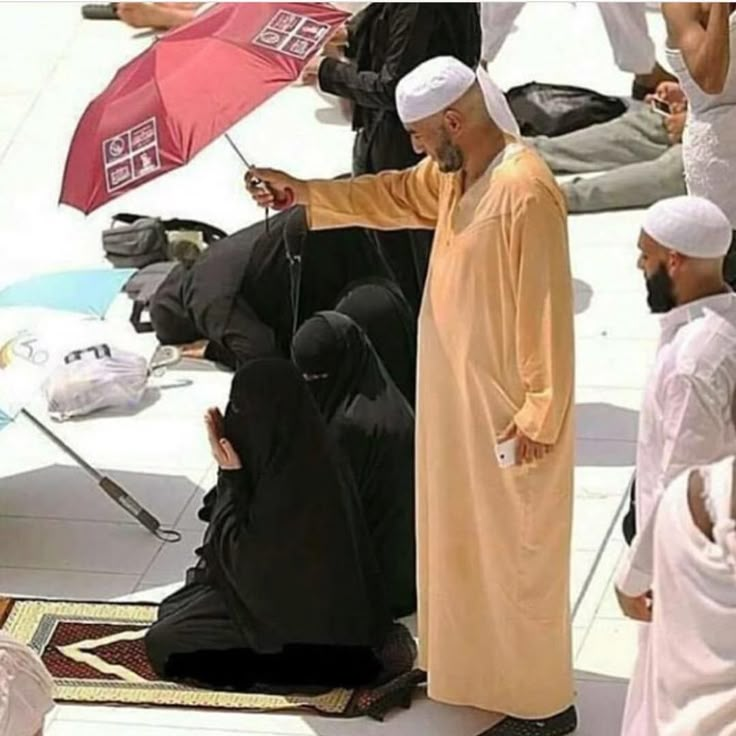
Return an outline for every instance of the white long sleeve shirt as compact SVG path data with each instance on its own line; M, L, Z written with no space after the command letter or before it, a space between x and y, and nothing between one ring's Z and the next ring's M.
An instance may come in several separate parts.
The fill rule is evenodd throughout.
M630 597L640 595L650 590L652 581L653 533L650 517L655 502L665 487L685 469L710 464L736 452L736 439L731 412L736 383L736 294L730 292L704 298L674 309L661 319L662 331L655 363L646 387L639 425L636 471L636 514L637 536L619 568L615 586Z

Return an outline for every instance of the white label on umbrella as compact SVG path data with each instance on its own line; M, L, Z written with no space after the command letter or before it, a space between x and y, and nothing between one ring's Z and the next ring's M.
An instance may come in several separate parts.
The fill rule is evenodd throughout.
M289 12L281 9L275 14L253 39L253 44L295 58L302 60L306 59L317 47L322 45L323 41L330 29L329 25L315 21L308 17Z
M156 119L152 117L126 130L103 141L103 162L107 192L112 193L130 185L161 169L161 165L158 141Z

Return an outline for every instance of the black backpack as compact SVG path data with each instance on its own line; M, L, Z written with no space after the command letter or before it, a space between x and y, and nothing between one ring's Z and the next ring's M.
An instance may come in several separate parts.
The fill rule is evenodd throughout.
M107 258L116 268L141 268L157 262L177 260L186 263L195 260L200 251L195 243L186 241L174 243L169 242L168 233L179 231L194 231L201 234L205 243L209 245L226 236L225 232L216 227L195 220L175 219L163 220L159 218L126 213L120 213L112 217L112 227L102 232L102 243Z
M509 89L506 94L507 100L523 136L533 136L542 135L552 137L557 136L596 124L606 122L622 115L627 109L621 98L606 96L592 90L571 86L532 82Z

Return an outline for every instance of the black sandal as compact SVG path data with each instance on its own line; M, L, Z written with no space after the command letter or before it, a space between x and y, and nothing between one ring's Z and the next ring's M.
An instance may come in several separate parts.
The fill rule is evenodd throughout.
M513 717L508 717L477 736L565 736L574 732L578 724L577 713L574 706L570 706L568 709L554 716L544 719L520 719Z

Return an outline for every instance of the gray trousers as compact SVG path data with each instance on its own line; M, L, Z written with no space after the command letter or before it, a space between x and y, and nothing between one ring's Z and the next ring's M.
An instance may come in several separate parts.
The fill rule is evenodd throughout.
M664 198L686 194L681 144L671 145L662 118L645 105L635 104L628 112L614 120L554 138L540 136L529 140L536 148L553 171L557 174L607 172L591 178L576 178L561 185L568 202L569 211L575 213L646 207Z

